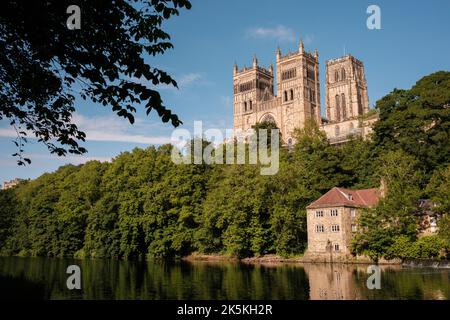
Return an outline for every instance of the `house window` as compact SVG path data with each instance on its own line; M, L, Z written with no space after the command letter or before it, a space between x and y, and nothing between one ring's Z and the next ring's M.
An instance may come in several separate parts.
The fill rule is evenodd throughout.
M337 223L336 225L332 225L331 227L331 231L334 232L338 232L340 231L340 227Z
M335 251L339 251L340 250L339 245L340 244L334 244L334 249Z
M323 211L321 210L317 211L315 213L316 218L317 217L323 217L324 215Z
M351 216L352 218L356 217L356 209L352 208L353 209L350 209Z
M315 228L315 232L318 233L324 233L325 231L325 229L323 225L316 225Z
M330 216L338 216L338 210L336 209L331 209L330 212Z
M354 224L352 224L351 227L352 232L356 232L357 230L357 226Z

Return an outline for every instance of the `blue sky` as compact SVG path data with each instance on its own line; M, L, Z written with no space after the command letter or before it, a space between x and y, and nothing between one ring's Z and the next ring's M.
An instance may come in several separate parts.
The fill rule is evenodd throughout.
M450 1L445 0L423 1L333 1L317 0L313 1L223 0L192 0L193 7L165 23L164 28L171 36L175 47L163 56L146 58L150 64L165 69L178 81L181 89L161 88L161 93L165 103L180 116L184 123L184 127L191 131L194 120L202 120L205 127L212 127L221 129L232 128L232 67L235 61L240 68L244 65L250 66L253 54L257 55L260 65L267 66L275 61L275 51L278 45L283 53L296 50L301 35L308 51L319 50L322 103L324 92L324 68L326 60L350 53L364 62L371 106L380 98L395 88L409 88L424 75L440 70L450 70ZM34 178L45 172L53 171L63 164L70 163L79 164L91 159L106 161L126 150L168 142L173 128L168 124L162 124L157 116L151 113L149 118L142 112L138 113L136 122L132 127L125 119L116 117L107 107L77 100L75 121L87 134L87 141L84 145L89 151L85 156L60 158L50 155L46 148L32 140L26 145L26 152L33 164L19 168L11 154L16 151L7 122L0 120L0 182L16 177ZM381 10L381 30L369 30L366 26L367 15L366 10L370 4L377 4Z

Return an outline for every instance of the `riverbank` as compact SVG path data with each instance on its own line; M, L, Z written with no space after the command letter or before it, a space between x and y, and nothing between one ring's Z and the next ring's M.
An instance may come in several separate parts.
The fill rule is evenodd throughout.
M279 264L300 264L331 263L354 264L374 264L375 262L366 257L356 257L353 259L336 259L332 261L318 257L312 258L311 256L283 257L275 255L265 255L257 257L238 258L230 256L215 254L207 255L209 254L202 254L194 253L184 257L181 259L186 261L219 262L238 262L246 264L262 264L266 265ZM403 261L399 259L385 260L387 259L380 259L377 264L382 265L395 265L407 267L426 268L450 268L450 260L411 260Z
M255 257L238 258L231 256L216 254L202 254L194 253L184 257L181 260L190 261L219 262L219 261L238 262L249 264L261 264L284 263L288 264L303 263L335 263L358 264L372 264L375 262L365 257L359 257L352 259L340 258L336 258L332 260L329 259L325 256L313 256L309 255L290 257L284 257L272 254ZM402 261L398 259L389 260L381 259L377 264L387 264L398 265L402 263Z

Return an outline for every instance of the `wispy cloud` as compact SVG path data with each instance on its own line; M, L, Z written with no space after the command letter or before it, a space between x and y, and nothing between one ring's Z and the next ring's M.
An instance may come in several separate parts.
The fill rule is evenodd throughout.
M76 155L56 156L58 155L47 153L27 153L26 157L31 159L33 165L42 165L50 163L48 160L52 160L51 163L55 162L59 165L68 164L68 163L76 165L85 163L94 160L102 162L109 162L113 159L110 157L96 156ZM0 158L0 165L4 166L17 167L17 158L13 157L9 155L4 155L4 158Z
M204 78L202 74L198 73L190 73L183 75L178 78L177 83L180 88L184 88L202 80Z
M194 85L201 84L207 84L208 82L204 74L199 72L193 72L179 75L172 75L173 79L177 82L178 89L172 85L161 84L157 86L158 89L163 90L170 90L175 92L179 92ZM133 78L133 81L136 81L144 85L148 85L150 83L144 78L136 79L138 78Z
M281 42L292 42L296 40L296 35L293 29L282 25L278 25L274 27L254 27L247 30L246 33L247 37L254 38L261 38L274 39Z
M86 141L93 141L126 142L130 143L149 144L156 145L170 143L171 140L169 135L149 135L145 133L148 126L137 118L135 125L131 126L128 121L115 115L103 117L89 117L76 113L75 113L71 121L78 126L78 129L86 133ZM5 128L0 128L0 137L16 138L17 136L15 130L10 127ZM27 132L28 138L32 138L35 136L31 133ZM131 128L133 132L129 132Z
M123 142L146 144L161 144L170 143L170 137L162 135L153 136L142 133L136 134L128 132L130 128L130 124L125 120L116 116L98 117L89 117L89 118L79 114L75 114L72 121L78 126L80 130L86 132L86 141L100 141ZM144 131L137 121L133 127L137 131Z
M26 156L34 160L34 159L51 160L59 160L66 163L78 164L82 164L87 162L90 161L96 160L102 162L109 162L113 159L110 157L93 156L79 155L67 155L62 157L55 155L51 154L31 153Z

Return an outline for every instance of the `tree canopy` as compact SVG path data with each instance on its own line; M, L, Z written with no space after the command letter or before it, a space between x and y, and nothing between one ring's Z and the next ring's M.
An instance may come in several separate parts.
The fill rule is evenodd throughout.
M406 128L416 122L418 115L400 119L398 113L402 114L409 105L385 103L389 98L385 97L377 103L382 110L372 140L355 139L340 147L331 146L315 121L307 122L304 128L295 132L296 145L292 148L281 147L278 174L265 176L260 174L260 164L174 164L171 160L172 146L168 145L138 149L120 154L109 163L91 161L79 166L68 165L7 190L0 191L0 252L4 254L55 256L133 258L182 256L195 252L243 257L270 254L285 256L302 255L307 246L306 207L334 186L350 188L379 188L381 178L387 184L387 193L377 206L364 211L359 220L360 228L354 239L353 248L356 253L368 255L376 260L382 257L421 258L434 258L450 246L449 199L450 164L445 150L434 150L440 155L431 155L430 159L443 159L437 163L428 159L425 166L422 158L427 156L412 147L412 140L423 134L423 122L411 129ZM417 238L418 227L416 211L419 199L427 198L436 203L435 211L445 215L439 223L439 235ZM434 119L436 132L448 135L448 119L444 117ZM445 114L446 107L427 109L432 114ZM395 124L392 118L403 122L401 127L391 128L386 123ZM446 84L450 73L444 77L439 73L440 84ZM417 83L429 83L428 79L437 79L431 74ZM257 124L256 128L274 128L272 124ZM427 100L427 93L423 91L421 99ZM422 118L430 118L425 112L420 112ZM386 134L395 136L392 141L386 138ZM384 111L390 105L394 110ZM203 140L203 148L209 144ZM447 90L445 85L439 90Z
M156 86L160 84L177 86L176 82L167 72L145 61L145 56L156 56L174 47L170 42L170 35L162 29L162 23L183 9L191 9L189 0L129 0L111 1L89 0L57 0L41 1L7 0L2 2L0 16L0 119L6 118L17 131L17 155L19 165L31 161L23 156L28 131L40 142L44 143L51 153L59 155L85 153L86 149L78 143L87 137L71 120L76 109L75 100L76 95L109 108L133 124L136 108L144 107L148 115L154 109L163 122L171 122L175 127L182 123L177 115L165 106ZM81 29L71 30L65 24L69 16L66 11L70 5L78 5L81 10Z

